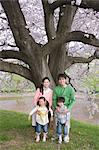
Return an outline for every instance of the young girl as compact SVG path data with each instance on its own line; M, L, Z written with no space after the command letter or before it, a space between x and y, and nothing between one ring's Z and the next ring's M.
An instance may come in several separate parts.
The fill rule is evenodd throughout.
M58 137L59 141L58 141L61 145L62 141L62 129L63 127L64 135L64 142L67 143L67 137L68 131L67 127L68 123L67 125L68 121L68 113L67 115L68 110L66 106L64 104L65 100L64 97L58 97L57 102L57 106L55 111L56 123Z
M35 104L36 105L38 101L41 96L45 97L45 99L46 99L49 106L50 107L52 107L52 95L53 93L51 89L49 88L50 84L50 79L47 77L46 77L42 79L42 83L40 87L38 88L37 89L34 95L33 101L33 105L35 108ZM34 126L34 128L36 124L35 119L35 115L36 114L32 115L32 126Z
M49 110L48 109L46 105L46 101L45 97L40 97L37 103L37 104L30 113L29 115L29 119L30 121L30 116L32 116L35 112L36 116L36 129L35 127L36 131L36 142L39 142L40 140L41 129L42 131L43 129L43 142L47 141L46 140L47 135L48 131L48 125L49 121L48 116L48 111L50 111L51 112L51 116L53 116L53 113L50 107Z

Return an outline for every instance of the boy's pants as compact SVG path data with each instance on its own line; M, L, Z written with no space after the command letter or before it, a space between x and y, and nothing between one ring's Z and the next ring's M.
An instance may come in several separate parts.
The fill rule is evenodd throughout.
M68 112L67 115L67 134L69 137L70 127L70 112ZM56 136L56 131L57 121L55 117L54 118L54 131L55 131L54 135Z
M63 132L64 136L67 136L68 130L68 129L66 124L62 124L59 122L57 122L57 132L58 136L61 135L62 135L62 130L63 128Z

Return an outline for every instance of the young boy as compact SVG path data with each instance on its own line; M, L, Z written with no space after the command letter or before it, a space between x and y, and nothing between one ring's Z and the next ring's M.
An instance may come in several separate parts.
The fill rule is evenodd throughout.
M59 74L58 77L58 81L59 85L54 88L53 93L53 108L56 109L57 103L57 98L60 97L64 97L65 101L64 104L67 108L69 110L68 115L69 118L67 123L68 125L68 131L67 138L67 142L69 142L69 136L70 122L70 112L72 108L75 101L74 92L73 86L72 88L71 85L68 84L68 76L67 78L66 74Z
M57 102L57 106L55 112L55 116L57 129L58 139L59 144L63 143L62 142L62 128L64 132L64 141L66 144L67 140L67 135L68 131L67 126L68 117L67 114L68 110L66 106L64 104L65 100L64 97L58 97Z

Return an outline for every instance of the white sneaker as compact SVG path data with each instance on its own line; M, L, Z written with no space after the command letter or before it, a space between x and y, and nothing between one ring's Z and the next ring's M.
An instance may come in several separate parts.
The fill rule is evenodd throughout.
M61 144L62 142L62 135L59 135L59 138L58 143Z
M36 142L39 142L40 141L40 137L41 136L37 135L36 140Z
M43 142L46 142L47 134L48 133L44 133L43 136Z
M43 136L43 142L46 142L46 136Z
M64 136L64 142L67 143L69 142L69 136L67 135L68 136Z

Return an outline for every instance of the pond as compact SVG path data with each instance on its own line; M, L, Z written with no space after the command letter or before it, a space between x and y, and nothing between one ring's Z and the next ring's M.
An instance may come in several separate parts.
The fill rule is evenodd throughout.
M12 94L0 95L0 109L7 110L11 110L19 112L28 113L30 112L32 108L33 94L29 93L31 94Z
M25 94L4 94L2 95L1 93L0 98L0 109L7 110L11 110L19 112L28 113L31 111L33 104L32 106L33 98L33 93L27 93ZM91 119L89 119L89 114L86 106L88 105L88 101L85 101L83 97L81 98L80 99L77 95L76 98L76 102L72 110L71 116L73 119L86 122L99 125L99 112L95 113L94 117Z

